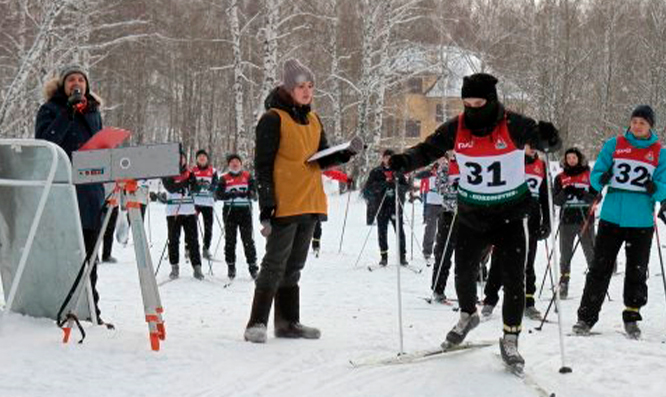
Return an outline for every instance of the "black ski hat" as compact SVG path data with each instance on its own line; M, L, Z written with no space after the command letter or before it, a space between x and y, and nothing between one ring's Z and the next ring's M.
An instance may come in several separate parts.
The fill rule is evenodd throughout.
M477 73L464 77L461 92L461 99L470 98L482 98L490 101L497 100L497 96L496 85L498 81L494 76L484 73Z
M240 156L236 153L232 153L227 156L227 164L228 164L234 159L236 159L242 163L242 160Z
M395 153L395 151L391 149L385 149L382 155L382 157L387 156L393 156Z
M202 154L205 155L208 159L209 157L209 156L206 150L202 149L201 149L197 151L196 154L195 158L198 158L200 154L201 156Z
M630 118L639 117L645 119L649 123L651 127L654 127L656 119L654 110L648 105L638 105L633 111Z

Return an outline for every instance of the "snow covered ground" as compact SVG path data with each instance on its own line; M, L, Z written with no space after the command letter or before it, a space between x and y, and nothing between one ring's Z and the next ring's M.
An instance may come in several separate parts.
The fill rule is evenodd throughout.
M367 266L378 261L377 234L373 231L358 266L354 265L369 229L365 224L365 205L356 195L352 196L343 253L337 253L347 196L329 195L330 221L324 224L321 258L309 257L302 279L302 322L322 328L321 341L269 339L265 346L243 342L242 335L249 314L253 288L239 247L238 279L227 289L224 262L213 262L214 275L201 282L191 278L191 270L183 265L180 279L159 288L165 309L167 339L158 353L150 351L131 243L126 247L114 246L114 253L120 263L100 265L99 286L103 318L116 324L116 332L87 325L88 337L83 345L61 343L61 333L51 321L9 314L2 325L0 337L0 396L181 396L474 396L515 397L544 395L531 385L504 371L497 346L455 353L411 364L353 368L348 360L391 357L399 350L395 265L369 273ZM566 375L557 373L561 365L556 324L546 324L541 332L534 330L539 323L526 319L520 345L529 379L557 396L666 396L666 309L657 253L653 247L649 284L650 301L643 311L644 340L630 341L621 334L622 275L613 277L610 292L613 301L605 304L600 321L594 329L602 334L588 338L565 336L567 363L574 371ZM459 316L451 306L431 305L420 298L429 296L431 269L426 267L415 242L413 265L424 272L401 271L405 352L437 347ZM579 249L572 267L571 299L563 302L564 331L569 334L583 287L585 262ZM159 203L151 206L153 258L156 266L166 238L164 208ZM502 334L498 309L494 318L470 333L468 341L495 340ZM417 202L415 230L419 242L422 238L421 207ZM545 265L545 254L541 245L536 265L540 281ZM264 241L256 229L255 235L260 256L264 250ZM164 261L157 282L167 279L168 264ZM545 293L537 307L544 312L548 297ZM390 238L391 257L395 263L394 237ZM451 279L446 294L456 296ZM215 227L214 244L220 234ZM221 247L216 258L223 258Z

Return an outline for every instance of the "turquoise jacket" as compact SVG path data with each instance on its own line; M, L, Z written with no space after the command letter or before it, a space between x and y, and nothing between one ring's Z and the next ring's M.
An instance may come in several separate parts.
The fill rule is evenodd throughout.
M616 224L622 227L632 228L643 227L653 227L655 202L660 202L666 199L666 149L660 149L659 162L652 176L653 181L657 187L656 192L651 196L645 193L615 189L609 187L604 199L600 217L602 220ZM600 182L600 178L604 173L612 168L614 154L616 147L616 137L612 137L604 144L591 173L591 184L598 192L604 187ZM637 148L645 148L651 145L659 139L655 132L651 131L650 139L637 139L628 129L624 135L631 145Z

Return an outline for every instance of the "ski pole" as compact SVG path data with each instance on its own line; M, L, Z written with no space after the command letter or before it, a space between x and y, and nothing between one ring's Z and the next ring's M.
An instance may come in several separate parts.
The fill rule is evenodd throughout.
M441 252L441 256L437 266L438 266L437 274L433 283L432 289L433 299L434 297L434 292L440 278L443 261L450 243L450 241L457 217L458 213L458 209L457 206L452 218L447 235L447 237L442 251Z
M411 214L411 226L412 232L410 254L410 258L413 262L414 256L414 232L415 212L415 207L414 200L412 200L411 205L412 209Z
M205 238L204 231L203 229L202 231L202 227L198 217L198 214L197 216L197 224L199 232L200 233L202 238L202 243ZM209 275L215 275L213 274L212 265L212 261L210 255L209 258L207 258L209 266ZM202 215L203 217L203 212Z
M665 293L666 295L666 275L664 272L664 264L661 247L657 221L656 215L655 214L654 220L655 226L654 224L654 229L657 241L657 245L659 256L661 271L661 275Z
M355 262L354 266L355 268L358 264L360 260L369 239L370 235L372 231L379 213L382 208L382 206L387 196L387 192L385 192L374 216L371 224L361 249Z
M572 369L566 365L566 361L564 341L562 314L560 308L560 302L559 289L560 283L558 283L554 292L554 298L558 319L559 343L560 347L561 363L562 364L559 372L563 374L572 372ZM548 199L550 215L551 229L552 231L554 228L555 216L553 198L553 182L550 163L550 154L546 152L546 171L548 194ZM559 274L559 266L557 254L557 250L555 248L555 236L551 235L551 245L553 248L552 252L554 252L553 263L553 267L554 273Z
M340 240L339 249L338 253L341 253L343 245L343 242L346 226L350 202L352 191L350 186L348 183L348 196L346 205L344 218L341 235Z
M553 254L553 252L556 247L552 247L552 250L549 250L548 239L544 240L546 246L547 262L547 266L544 272L538 298L540 299L541 297L547 275L550 274L551 284L551 289L554 285L554 283L551 266L551 261ZM562 223L560 218L560 222L558 228L555 234L554 240L556 241L559 235L561 229Z
M398 354L400 355L404 354L403 326L402 311L401 286L401 259L402 253L400 247L401 240L400 239L400 233L402 226L402 222L399 222L400 199L399 188L399 180L398 175L394 175L395 187L395 210L397 227L396 228L396 247L397 267L396 265L397 273L397 293L398 315L399 337L399 350Z

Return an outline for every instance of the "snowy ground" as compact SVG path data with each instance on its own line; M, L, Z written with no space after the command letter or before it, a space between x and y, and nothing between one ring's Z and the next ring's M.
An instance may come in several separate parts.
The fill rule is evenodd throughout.
M61 343L61 333L51 321L10 314L5 317L0 336L0 396L149 396L475 396L514 397L542 395L533 387L503 370L497 345L472 351L461 352L412 364L377 367L352 368L348 360L394 356L398 350L396 266L369 272L367 266L379 260L374 230L358 266L354 265L369 229L365 224L365 205L357 196L352 197L343 254L337 254L346 196L329 195L330 221L324 225L323 248L321 258L310 257L302 278L302 322L322 328L322 339L317 341L269 339L265 346L243 342L242 335L249 313L253 289L239 246L239 276L230 288L223 288L226 272L222 262L212 262L215 275L200 283L191 277L191 269L183 267L180 280L163 285L160 290L165 310L167 337L159 353L150 351L131 243L128 247L115 246L113 254L121 260L116 264L101 264L99 285L103 318L116 324L116 332L88 326L88 338L83 345ZM630 341L620 334L622 275L613 277L610 292L613 302L605 304L600 323L593 329L603 334L588 338L565 336L567 362L573 369L573 374L559 375L560 361L557 324L546 324L542 332L532 330L539 324L526 319L520 345L529 378L556 396L664 396L666 385L666 309L657 253L654 248L649 282L650 302L644 309L643 341ZM424 269L422 274L401 271L404 330L404 347L407 352L436 347L459 316L450 306L430 305L420 298L429 296L430 268L426 268L415 242L413 266ZM584 280L585 262L579 249L573 264L570 300L563 302L564 331L570 333ZM156 265L166 239L163 205L151 205L152 254ZM479 326L467 339L496 341L501 334L501 321L496 312L495 318ZM416 237L422 239L421 208L416 206ZM537 253L539 281L545 266L545 252ZM166 280L169 266L163 263L157 281ZM264 239L255 233L260 256L264 249ZM537 307L545 311L548 298L545 293ZM450 279L446 294L456 296ZM216 226L214 244L220 234ZM222 247L216 257L222 258Z

